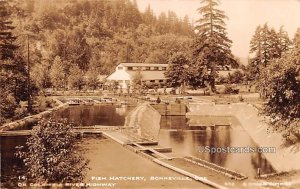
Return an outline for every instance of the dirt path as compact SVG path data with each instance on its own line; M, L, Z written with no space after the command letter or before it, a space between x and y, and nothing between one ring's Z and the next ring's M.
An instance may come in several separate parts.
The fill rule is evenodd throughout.
M160 166L155 163L136 154L124 148L120 145L108 139L101 140L96 138L86 138L81 145L86 151L84 156L90 160L90 165L91 170L88 171L85 183L114 183L114 186L105 186L104 188L152 188L167 189L165 188L176 189L193 189L212 188L208 186L196 181L187 178L179 174ZM142 177L136 181L112 180L112 177ZM171 177L172 180L154 180L157 179L167 179L164 177ZM99 177L96 181L94 177ZM156 177L152 181L151 177ZM101 188L98 185L96 188Z

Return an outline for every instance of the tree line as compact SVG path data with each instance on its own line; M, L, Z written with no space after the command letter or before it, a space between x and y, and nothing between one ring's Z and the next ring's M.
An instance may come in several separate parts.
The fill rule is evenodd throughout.
M299 132L299 81L299 29L292 41L282 27L277 31L266 24L257 27L250 44L250 55L249 64L245 67L241 66L238 60L231 52L232 41L228 38L226 28L226 13L218 8L219 0L203 0L198 12L201 17L193 27L188 18L181 19L172 11L155 16L149 5L144 12L139 11L136 1L124 0L107 1L77 0L60 1L56 0L50 2L33 0L0 1L1 9L0 35L1 39L1 108L1 117L5 119L13 116L18 103L29 98L32 91L40 91L51 86L57 89L80 89L84 86L96 88L99 74L107 75L112 72L118 63L125 62L168 63L170 66L166 73L170 86L183 88L187 85L197 88L205 87L216 93L216 83L224 80L218 76L218 69L227 67L244 68L243 73L237 73L227 79L231 82L238 82L242 80L251 85L255 85L262 96L266 98L264 109L265 114L270 116L276 128L286 131L285 137ZM138 85L139 79L135 79Z
M296 142L300 140L300 134L299 130L300 124L300 53L300 28L297 30L293 40L289 39L288 33L284 31L282 26L277 33L273 28L271 28L266 24L263 26L258 26L251 41L251 47L250 51L253 55L246 69L248 77L252 84L257 86L258 91L265 100L262 112L270 118L269 120L272 130L282 133L285 139L290 142Z
M188 18L181 19L173 12L163 13L158 16L154 15L150 6L143 12L139 11L135 1L126 0L104 1L81 0L75 1L71 0L63 1L57 0L51 1L25 0L4 0L0 2L1 16L0 30L1 46L1 92L1 118L5 119L13 116L17 106L22 101L28 100L31 93L36 93L50 87L58 89L82 89L84 85L95 90L99 81L99 74L107 75L111 73L119 62L135 62L166 63L169 57L175 52L188 50L193 35L193 28Z

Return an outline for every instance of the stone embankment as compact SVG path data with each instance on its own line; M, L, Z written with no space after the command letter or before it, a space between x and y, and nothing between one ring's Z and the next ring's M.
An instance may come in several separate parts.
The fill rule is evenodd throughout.
M59 105L51 109L47 110L35 115L24 117L23 119L17 120L13 122L5 124L0 127L0 131L8 131L15 130L26 129L31 125L35 124L36 123L41 119L46 117L50 115L54 112L68 105L61 102L58 100L54 99Z

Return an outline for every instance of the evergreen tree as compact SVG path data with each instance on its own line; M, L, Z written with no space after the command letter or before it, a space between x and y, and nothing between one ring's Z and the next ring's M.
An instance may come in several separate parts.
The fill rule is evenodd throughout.
M154 24L156 20L155 15L154 17L153 11L150 6L150 4L149 4L143 14L143 22L147 25L154 25Z
M16 36L14 36L13 31L15 28L12 24L12 9L10 5L7 0L2 0L0 3L0 90L1 94L0 103L0 115L1 119L0 122L2 122L6 119L12 117L17 104L21 100L26 100L28 95L26 82L27 74L28 73L26 69L22 58L18 53L18 47L16 44Z
M191 23L190 23L188 15L186 15L183 20L181 24L181 33L186 36L192 36L193 34L193 29Z
M193 46L193 52L194 60L196 60L197 67L202 67L209 72L208 77L207 78L213 92L215 91L215 79L217 75L217 66L222 66L230 64L234 61L233 56L230 49L232 41L227 37L226 29L226 25L224 21L227 18L224 11L217 9L217 7L219 4L219 0L203 0L200 2L204 5L198 9L198 13L203 17L197 21L197 25L195 28L198 32L195 39ZM199 78L200 81L203 78Z
M168 33L169 31L168 25L167 22L167 16L165 12L162 12L158 17L158 19L156 23L156 29L158 33L163 34Z
M15 58L14 57L14 53L18 46L14 44L15 40L16 40L16 36L13 35L12 31L15 27L16 26L12 26L12 21L9 20L11 15L11 14L8 2L5 0L1 1L0 2L0 60L11 59Z
M300 28L298 28L294 38L293 41L294 50L293 51L297 57L298 54L299 56L300 54Z
M263 27L259 26L256 29L255 33L252 38L250 44L250 53L254 54L253 55L253 58L251 58L249 66L253 67L252 68L247 70L252 71L254 72L248 74L251 74L255 77L252 79L257 80L260 74L260 71L269 65L272 60L275 59L280 58L283 54L289 50L291 46L291 42L287 34L283 29L283 27L281 27L278 33L272 28L273 29L270 29L266 22Z
M254 35L251 40L250 45L250 53L254 53L254 57L252 60L257 62L263 66L266 67L271 60L275 58L280 58L284 52L288 51L290 49L291 43L291 42L287 34L283 29L283 27L281 27L278 33L272 28L271 30L267 24L266 23L263 27L259 26L257 28Z
M300 29L298 29L294 39L294 47L289 51L285 53L279 58L272 59L265 69L260 70L260 76L258 82L259 89L264 92L266 99L266 103L264 104L263 111L264 114L270 117L269 123L275 131L278 131L283 134L283 137L290 141L295 142L299 142L300 138L299 128L300 126L300 57Z
M260 25L256 27L255 33L252 38L250 42L250 53L255 53L255 56L257 60L258 58L260 62L262 55L262 33L261 35L262 29Z
M283 26L281 26L279 31L277 35L278 35L279 45L279 57L281 57L283 53L284 53L290 50L291 48L292 42L289 37L287 32L285 30L284 32Z
M272 58L271 55L272 54L271 49L272 49L271 47L272 41L269 41L270 37L269 25L265 24L262 29L261 34L262 45L261 54L262 54L261 59L261 64L265 67L266 67Z

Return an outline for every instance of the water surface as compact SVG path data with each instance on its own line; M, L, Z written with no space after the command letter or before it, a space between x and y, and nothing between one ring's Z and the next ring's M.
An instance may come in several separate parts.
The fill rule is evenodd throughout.
M114 126L120 126L124 125L125 121L125 118L129 111L133 109L133 107L129 107L127 106L123 107L114 105L95 105L91 106L85 105L79 105L77 106L69 106L65 108L60 110L55 113L56 117L69 119L68 120L71 122L73 122L78 125L87 126L97 125Z
M265 158L263 154L257 153L206 153L202 151L205 146L214 147L257 147L251 138L243 129L239 124L238 120L234 117L205 117L199 116L188 119L184 116L163 116L161 122L161 128L159 138L159 143L163 146L170 146L176 154L179 154L183 156L194 156L211 162L219 165L245 174L249 177L256 177L257 169L260 168L263 174L272 173L275 171L270 164ZM213 123L217 123L225 126L207 127L197 127L190 128L188 123L199 123L199 125L210 125Z
M55 112L53 116L57 118L65 118L74 123L78 125L88 126L95 125L118 126L124 125L125 118L128 113L134 107L121 107L109 105L96 105L92 106L82 105L77 106L69 106ZM16 150L16 146L26 146L27 137L21 136L12 136L6 137L0 137L1 145L0 149L1 153L1 183L1 187L13 188L17 188L17 184L19 177L24 175L25 170L22 161L15 156ZM24 129L31 129L33 125L31 125Z

